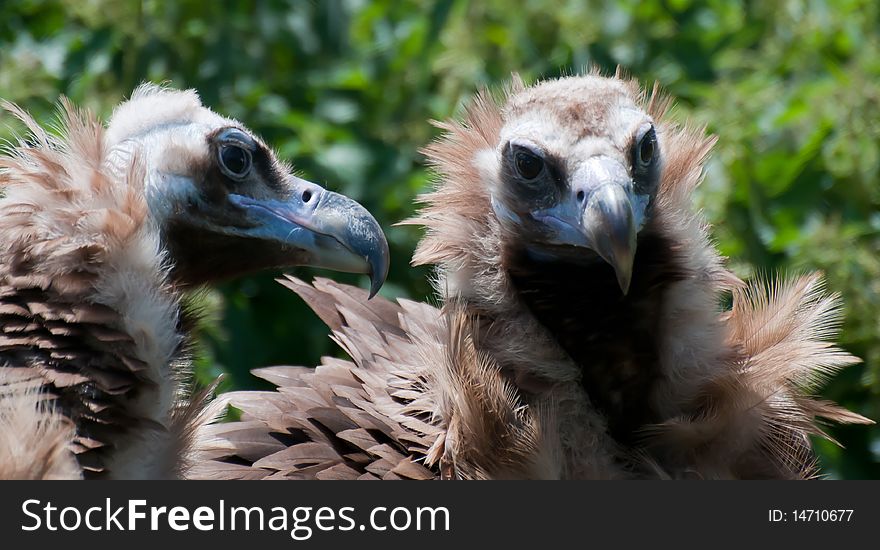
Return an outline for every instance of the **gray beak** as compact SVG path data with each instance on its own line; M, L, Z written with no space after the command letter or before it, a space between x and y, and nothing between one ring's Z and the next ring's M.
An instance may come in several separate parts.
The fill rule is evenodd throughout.
M245 210L247 218L255 226L245 231L251 236L278 241L280 245L293 247L306 253L306 260L300 264L340 271L369 274L371 280L370 297L376 294L386 279L390 260L389 248L384 233L375 218L360 204L342 195L328 191L313 183L297 178L292 178L293 191L288 200L258 199L242 195L230 194L228 199L235 205Z
M553 208L532 213L532 217L550 228L553 243L590 248L614 269L618 283L624 295L628 292L632 275L639 221L644 215L644 205L634 198L632 181L620 163L607 157L593 157L574 176L571 183L570 195Z
M631 201L622 187L608 183L597 189L588 200L582 216L582 227L587 240L595 252L614 268L619 285L624 295L627 294L631 281L634 258L636 250L636 226Z

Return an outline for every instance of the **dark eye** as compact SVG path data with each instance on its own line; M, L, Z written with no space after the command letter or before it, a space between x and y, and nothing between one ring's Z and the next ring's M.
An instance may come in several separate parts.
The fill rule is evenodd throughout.
M527 180L532 180L538 177L543 170L544 162L540 157L524 149L517 149L514 154L514 162L516 170L521 177Z
M250 171L252 160L250 151L238 145L232 144L223 144L219 150L219 157L221 168L227 176L237 179L245 177Z
M651 166L655 159L657 147L656 134L654 129L652 126L644 135L638 143L636 151L636 165L640 168L646 168Z

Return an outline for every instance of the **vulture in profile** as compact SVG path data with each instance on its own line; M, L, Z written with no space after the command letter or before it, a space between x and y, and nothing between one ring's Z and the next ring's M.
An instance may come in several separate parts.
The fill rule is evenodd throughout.
M161 478L177 476L186 465L189 440L202 413L203 398L189 395L187 338L193 312L187 309L186 291L225 278L261 269L305 265L370 274L373 294L381 285L388 271L388 245L376 220L358 203L292 175L259 138L241 124L203 107L195 91L175 91L148 84L140 87L114 113L107 127L64 101L58 135L48 133L21 109L8 103L3 106L30 129L30 137L4 150L0 160L0 478Z
M707 234L707 225L689 203L714 140L701 128L672 123L665 114L670 102L656 90L645 92L632 79L591 74L546 81L527 88L516 78L499 102L484 92L477 97L462 121L439 124L446 133L425 151L439 178L414 222L427 228L412 263L436 265L441 308L404 300L367 302L363 291L319 279L312 286L290 277L281 281L309 302L353 361L327 358L316 369L293 367L260 368L254 373L278 386L276 392L237 392L220 397L214 407L232 405L241 411L241 421L199 427L191 478L433 479L572 478L805 478L817 473L809 436L826 436L820 422L869 423L868 419L812 395L821 382L840 368L858 361L832 343L841 318L838 298L825 292L819 276L808 275L783 282L743 282L726 270Z

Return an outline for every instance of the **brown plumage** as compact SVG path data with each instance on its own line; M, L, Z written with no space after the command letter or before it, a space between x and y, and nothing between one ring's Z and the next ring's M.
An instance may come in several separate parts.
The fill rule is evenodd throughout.
M277 392L233 392L219 396L212 405L214 411L221 412L229 403L243 411L241 422L221 423L203 427L197 434L195 466L186 474L192 478L316 478L322 479L431 478L433 472L408 457L424 455L440 433L418 410L417 401L405 410L400 405L424 386L418 372L401 368L389 358L410 357L415 352L410 335L434 338L439 317L435 308L405 300L396 305L378 297L367 304L365 291L319 279L313 287L293 278L281 281L303 297L335 332L335 339L351 354L362 359L358 366L343 360L326 358L318 368L294 367L273 367L254 370L254 374L279 386Z
M440 179L414 222L428 229L414 256L414 264L435 264L442 309L407 302L365 301L349 288L329 283L288 282L334 330L334 336L355 362L328 359L316 370L281 367L259 370L258 375L279 385L279 392L233 393L224 399L244 412L240 423L214 425L201 432L195 477L405 477L391 467L422 465L438 478L802 478L815 474L809 435L823 435L819 419L866 424L870 420L811 396L821 379L858 360L832 344L840 319L839 299L825 293L819 276L809 275L782 283L742 282L726 269L708 237L706 223L690 207L690 195L702 177L702 165L714 141L702 129L677 125L664 117L669 102L656 91L645 93L631 80L590 75L548 81L528 88L515 79L499 106L486 92L479 95L462 122L440 123L446 135L425 150ZM732 310L722 311L723 297L732 296Z
M293 176L265 145L240 124L204 108L194 91L173 91L145 84L117 109L106 130L95 118L63 103L60 135L50 135L23 111L10 104L3 105L29 127L31 137L0 155L0 445L0 478L89 477L141 478L174 477L187 465L186 451L195 426L201 422L204 394L189 396L185 290L222 278L268 267L308 264L372 274L375 290L387 272L387 245L376 221L355 202Z
M70 449L71 442L75 437L75 427L69 419L55 409L40 393L40 380L31 385L25 380L15 380L6 369L0 369L0 454L0 479L73 479L81 477L81 469Z

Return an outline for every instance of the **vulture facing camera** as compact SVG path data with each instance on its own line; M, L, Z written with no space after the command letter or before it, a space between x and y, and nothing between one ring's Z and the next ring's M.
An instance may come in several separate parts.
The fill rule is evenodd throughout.
M411 222L427 228L412 262L437 266L436 288L444 304L439 308L406 300L367 299L364 291L320 279L311 285L289 277L282 282L303 297L331 329L352 361L328 358L317 368L279 367L256 369L255 374L279 386L276 392L236 392L219 397L213 406L216 413L230 403L242 411L241 422L203 424L195 435L196 450L185 475L195 478L317 478L321 479L654 478L806 478L817 473L809 436L826 436L819 422L870 423L868 419L813 396L820 383L839 369L858 360L832 343L840 321L839 299L825 292L819 276L809 275L782 282L743 282L727 270L707 235L707 224L689 203L714 140L698 128L673 123L665 116L669 102L655 89L648 93L626 77L591 74L546 81L527 87L516 78L499 102L480 93L461 121L439 124L446 134L424 151L439 177L434 191L422 197L423 209Z
M31 136L0 155L0 460L0 478L47 478L70 477L154 478L176 476L186 464L189 441L202 413L203 398L187 394L188 368L182 291L218 280L263 269L305 265L370 275L372 296L387 276L390 255L384 235L376 220L358 203L297 177L249 129L202 106L196 93L143 85L115 111L107 127L64 102L61 135L50 135L14 104L3 105L29 128Z

